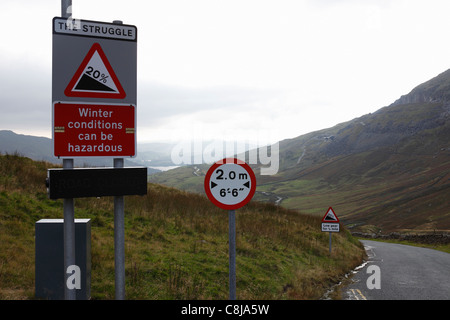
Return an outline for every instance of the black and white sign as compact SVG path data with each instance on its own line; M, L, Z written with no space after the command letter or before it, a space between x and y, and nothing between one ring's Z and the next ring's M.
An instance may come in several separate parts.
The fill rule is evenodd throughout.
M322 232L339 232L340 230L339 225L340 227L339 223L322 223Z
M207 172L204 183L205 191L210 201L220 208L230 210L238 209L248 203L254 195L256 188L256 179L253 170L244 162L238 159L232 158L227 158L215 163Z
M53 22L52 101L119 103L136 105L137 101L137 30L136 26L95 21L54 17Z
M70 35L91 37L100 38L134 41L137 39L137 30L135 26L114 24L96 21L83 20L70 18L59 18L57 17L53 19L53 29L55 33Z
M326 213L322 219L322 232L339 232L340 230L339 220L332 207L329 207L329 208Z

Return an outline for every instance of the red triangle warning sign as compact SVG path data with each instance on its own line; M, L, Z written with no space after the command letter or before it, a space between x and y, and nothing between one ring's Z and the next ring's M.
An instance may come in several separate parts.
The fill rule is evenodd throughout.
M339 221L338 217L337 216L333 210L331 206L327 211L327 212L323 218L322 217L322 222L326 222L324 223L330 222L334 222L338 223Z
M99 43L94 43L69 83L64 92L66 96L73 97L104 98L122 99L126 97L126 94L121 85Z

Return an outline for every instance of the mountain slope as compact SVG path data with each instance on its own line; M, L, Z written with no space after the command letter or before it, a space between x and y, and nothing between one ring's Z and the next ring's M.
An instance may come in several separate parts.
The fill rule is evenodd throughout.
M256 199L264 201L282 200L280 205L312 214L323 215L328 207L332 206L342 221L355 230L388 232L395 231L450 230L449 194L450 190L450 69L434 78L418 86L392 104L377 111L331 127L279 142L280 168L276 175L260 176L258 166L254 166L258 183ZM202 170L196 171L197 177L192 176L193 168L184 168L154 176L155 181L173 186L202 192L202 176L209 166L197 166ZM190 174L189 183L184 182Z
M52 155L52 140L44 137L38 137L26 135L20 135L8 130L0 130L0 152L4 153L13 154L17 153L26 155L28 157L34 160L41 161L55 162L55 158Z
M332 127L293 139L280 142L281 169L277 176L260 179L260 189L278 194L286 199L282 201L284 206L313 213L328 206L333 206L348 225L365 229L372 225L375 230L388 231L413 230L450 230L450 217L448 198L450 194L450 103L447 99L450 95L450 71L446 71L435 78L413 89L410 94L403 96L394 103L375 112Z
M409 104L414 103L446 102L450 101L450 69L449 69L430 80L414 88L411 92L406 95L401 96L398 100L393 103L393 105Z

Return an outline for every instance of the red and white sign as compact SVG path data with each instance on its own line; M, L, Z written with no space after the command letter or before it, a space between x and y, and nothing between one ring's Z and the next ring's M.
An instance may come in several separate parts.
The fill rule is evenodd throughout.
M206 194L210 201L220 208L228 210L235 210L247 204L252 198L256 189L256 179L253 171L247 163L235 158L228 158L217 162L211 166L206 174L204 182L204 186Z
M94 43L64 91L64 94L69 97L102 98L124 99L127 96L104 52L99 43Z
M322 231L325 232L339 232L340 229L339 220L332 207L329 207L329 208L326 213L322 219Z
M136 155L136 114L134 105L66 102L55 102L53 105L53 130L54 156L59 157L132 157Z

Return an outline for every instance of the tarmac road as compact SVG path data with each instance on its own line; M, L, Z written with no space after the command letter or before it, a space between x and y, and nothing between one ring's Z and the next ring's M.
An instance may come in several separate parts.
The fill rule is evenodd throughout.
M435 250L405 245L365 240L361 240L368 255L368 261L357 269L351 280L351 284L342 289L343 299L352 300L450 300L450 254Z

